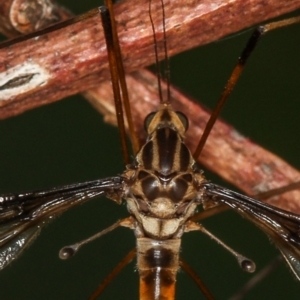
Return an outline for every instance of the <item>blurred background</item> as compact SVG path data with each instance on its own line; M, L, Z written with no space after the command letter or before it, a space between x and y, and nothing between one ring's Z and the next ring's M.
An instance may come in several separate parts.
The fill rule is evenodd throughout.
M121 174L124 169L116 129L104 123L102 117L80 96L74 96L53 104L39 108L0 122L0 193L42 189ZM135 237L129 229L121 228L84 247L75 257L67 261L61 261L58 257L58 252L61 247L77 242L107 227L127 214L125 205L119 206L103 197L95 199L64 214L46 227L31 247L25 251L17 261L0 273L0 299L87 299L97 286L135 244ZM300 139L299 134L300 91L299 76L300 66L299 47L300 43L299 24L272 32L264 37L247 66L236 88L222 113L222 117L245 135L282 157L295 167L299 168ZM206 46L183 53L171 59L171 81L184 92L212 108L216 102L233 67L251 32L249 30ZM183 236L182 256L199 274L217 299L228 299L253 276L243 272L229 253L201 233L194 232ZM207 228L232 247L255 261L259 270L271 262L279 253L265 235L248 222L233 212L227 212L203 222ZM283 262L268 278L259 283L244 299L299 299L300 285ZM127 266L105 291L100 299L138 299L138 273L134 262ZM184 272L180 271L178 275L177 299L204 299L200 291ZM87 0L78 2L63 0L63 4L78 15L101 4L97 1ZM215 182L226 186L226 182L207 172L206 177Z

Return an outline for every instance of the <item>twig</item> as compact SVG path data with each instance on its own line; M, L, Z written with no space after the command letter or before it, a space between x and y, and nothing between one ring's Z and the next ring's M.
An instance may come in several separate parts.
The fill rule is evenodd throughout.
M97 9L87 14L45 30L2 44L0 51L0 89L1 93L0 108L0 118L6 118L32 108L58 100L70 95L98 86L99 82L109 78L108 66L104 39ZM166 22L169 53L173 55L188 49L211 42L234 32L288 12L300 7L300 0L279 1L273 0L238 0L232 1L214 0L182 1L170 1L165 3L167 17ZM154 62L154 57L152 33L148 15L148 0L136 0L134 6L130 5L130 0L116 4L115 11L125 67L128 73ZM160 24L160 9L158 4L153 6L153 19ZM161 34L161 25L157 25L157 33Z

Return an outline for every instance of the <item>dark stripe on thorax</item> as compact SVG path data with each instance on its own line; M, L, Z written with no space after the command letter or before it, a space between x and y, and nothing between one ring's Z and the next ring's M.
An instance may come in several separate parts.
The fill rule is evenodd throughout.
M142 150L142 158L143 164L145 169L152 169L153 165L153 157L154 153L153 148L153 141L148 141L145 145Z
M179 158L180 164L180 170L182 171L186 171L190 165L191 155L190 151L184 143L181 143L179 154L180 160Z
M161 174L166 175L170 174L173 170L174 164L174 158L176 154L176 146L178 142L180 142L177 132L173 130L168 127L167 127L162 128L157 130L156 139L157 146L158 150L159 160L159 165Z

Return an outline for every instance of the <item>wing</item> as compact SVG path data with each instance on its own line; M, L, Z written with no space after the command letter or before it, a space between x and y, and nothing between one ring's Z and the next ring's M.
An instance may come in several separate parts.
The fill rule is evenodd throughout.
M52 219L66 210L76 205L103 194L119 202L123 193L123 178L119 176L114 177L65 186L43 191L30 192L26 193L0 195L0 270L7 266L10 262L17 258L24 249L39 233L42 227Z
M254 223L269 236L279 249L286 260L291 269L300 281L300 216L280 209L260 201L219 186L211 183L204 183L205 194L204 205L207 204L210 206L222 203L227 205Z

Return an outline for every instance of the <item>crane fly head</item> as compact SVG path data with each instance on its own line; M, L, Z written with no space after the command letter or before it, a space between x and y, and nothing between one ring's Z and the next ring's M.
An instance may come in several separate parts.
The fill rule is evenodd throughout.
M188 128L188 120L186 116L182 113L180 112L175 112L172 108L170 104L161 104L158 111L150 113L147 117L146 116L144 127L145 125L145 129L149 135L154 131L160 128L168 127L172 129L177 131L183 138L184 134Z

